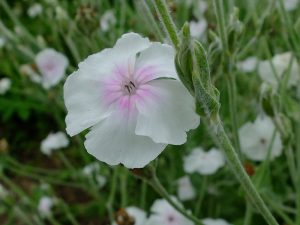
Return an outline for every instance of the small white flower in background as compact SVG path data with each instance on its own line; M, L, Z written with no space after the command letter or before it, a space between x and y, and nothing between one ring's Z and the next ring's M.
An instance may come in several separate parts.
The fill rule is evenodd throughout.
M102 16L100 20L100 26L102 31L105 32L109 30L110 28L111 27L115 25L117 21L113 11L111 10L109 10L105 12Z
M0 49L4 47L6 43L6 38L4 36L0 36Z
M184 158L184 168L185 172L190 173L196 172L202 175L209 175L213 174L217 172L217 170L225 165L225 158L221 151L215 148L213 148L208 151L204 151L202 148L198 147L193 150L189 155Z
M107 178L104 176L100 175L96 175L96 179L95 177L97 183L100 188L104 187L107 182Z
M167 201L163 199L160 199L155 201L151 208L151 214L146 224L147 225L194 225L194 223L190 221L190 220L186 218L170 205Z
M289 52L285 52L287 53L279 54L275 55L271 60L267 60L259 62L258 67L258 71L260 76L262 80L270 84L276 90L278 86L278 82L276 76L278 76L279 82L283 79L284 75L288 72L290 66L290 70L289 79L287 83L288 87L297 85L297 83L300 79L300 68L295 57ZM271 65L270 61L271 61L273 65L276 72L276 75L274 72Z
M90 164L85 166L82 171L83 175L91 177L94 175L96 175L95 178L97 183L100 188L104 186L106 184L107 180L107 178L101 175L97 174L99 172L100 168L100 164L98 162L94 162Z
M208 7L208 5L206 1L202 0L196 0L198 1L194 1L193 14L196 17L200 20L203 16L203 15L207 9Z
M91 175L98 172L100 168L100 164L98 162L94 162L90 164L85 166L82 171L84 175L88 176L92 176Z
M52 213L52 209L55 203L55 200L53 198L46 196L42 197L41 197L38 204L38 210L41 216L44 217L50 216Z
M199 22L193 21L192 21L189 23L191 36L195 38L201 38L204 34L206 30L207 26L207 23L205 19L204 18L198 21Z
M69 63L67 58L61 53L60 53L53 49L47 48L38 53L35 59L35 63L36 63L38 69L42 76L41 82L44 88L47 89L57 84L62 80L65 75L65 71Z
M299 3L299 0L283 0L283 4L285 8L287 11L291 11L296 9Z
M67 78L64 88L64 100L68 112L66 120L68 134L73 136L90 127L92 128L86 136L85 146L88 152L99 160L111 165L122 163L129 168L138 168L143 167L160 154L168 144L180 145L186 142L188 130L196 128L200 122L200 118L195 112L195 104L192 96L178 79L174 63L174 49L169 45L158 43L151 43L148 38L143 38L139 35L134 33L123 34L114 47L89 56L85 61L79 64L79 69Z
M249 57L244 60L237 63L237 67L240 71L247 72L245 73L251 72L255 70L258 64L258 59L255 57Z
M196 196L196 192L193 186L189 177L190 176L184 176L177 180L178 189L177 190L178 198L182 201L190 200L195 198Z
M43 8L41 4L37 3L33 4L32 7L31 5L27 11L28 16L32 18L34 18L39 15L43 12Z
M230 224L226 221L223 219L218 219L206 218L202 220L203 224L204 225L232 225Z
M0 80L0 95L4 95L11 87L11 80L8 78L3 78L1 79Z
M246 155L249 159L257 161L262 161L266 159L268 155L268 150L273 138L273 134L275 130L275 126L270 118L266 116L262 117L260 116L252 123L248 122L242 126L239 130L239 134L242 152ZM282 145L279 133L276 132L272 146L270 154L270 159L274 159L276 157L280 156L282 152Z
M128 215L134 219L134 224L132 225L145 225L146 223L146 218L147 220L146 213L146 212L141 209L134 206L129 206L131 207L126 207L125 210ZM117 225L114 221L113 225Z
M51 133L42 141L41 146L41 152L47 155L51 155L53 150L55 150L67 147L69 145L69 141L65 133L63 132L59 132L55 133Z

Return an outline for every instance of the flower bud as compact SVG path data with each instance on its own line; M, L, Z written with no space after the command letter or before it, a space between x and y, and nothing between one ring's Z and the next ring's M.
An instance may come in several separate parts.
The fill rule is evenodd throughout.
M219 100L219 92L213 85L210 78L210 73L209 66L206 54L204 49L199 41L193 40L190 36L189 27L187 23L183 27L181 33L181 40L178 52L175 59L176 67L179 77L191 94L195 96L199 104L197 106L199 114L210 117L210 118L214 119L218 113L220 107Z

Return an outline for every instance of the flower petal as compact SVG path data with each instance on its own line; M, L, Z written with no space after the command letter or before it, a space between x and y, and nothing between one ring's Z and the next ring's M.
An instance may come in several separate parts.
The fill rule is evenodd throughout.
M167 77L171 78L178 79L177 73L175 67L174 58L175 60L175 51L170 45L158 43L154 43L145 50L141 52L136 61L136 72L135 77L142 79L146 77L144 76L151 78L148 81L161 77ZM150 72L152 76L148 76Z
M150 87L153 96L148 96L141 101L137 101L137 108L139 112L136 130L135 131L137 135L142 135L151 137L155 143L166 143L180 145L186 142L186 132L191 129L195 129L200 124L200 118L195 112L195 104L193 98L182 84L175 80L168 79L164 80L160 79L161 80L154 80L148 83Z
M67 133L72 136L73 136L90 127L94 125L100 121L108 116L110 112L110 108L105 106L101 94L101 84L102 83L85 78L82 70L79 70L68 77L65 83L64 88L64 99L65 103L68 113L66 117Z
M65 71L69 63L67 58L63 54L58 52L53 49L48 48L38 53L35 59L36 64L39 70L43 76L42 82L43 86L47 89L55 85L64 77L65 73Z
M139 168L143 167L160 154L166 146L165 144L159 144L155 143L148 137L138 136L133 132L136 125L136 116L129 116L127 119L125 115L121 115L116 111L107 118L92 128L90 132L86 136L85 146L88 152L99 160L111 165L116 165L120 163L124 164L128 168Z
M117 42L113 48L109 48L105 49L100 52L91 55L79 64L79 69L85 72L84 76L86 76L94 80L102 81L106 81L108 77L111 77L115 69L121 65L128 64L129 61L132 61L136 54L150 46L150 42L148 38L144 38L139 35L135 33L128 33L123 35Z
M151 45L151 44L148 38L144 38L138 34L136 33L128 33L123 35L119 38L114 47L113 50L118 53L118 57L128 57L133 56L147 48Z

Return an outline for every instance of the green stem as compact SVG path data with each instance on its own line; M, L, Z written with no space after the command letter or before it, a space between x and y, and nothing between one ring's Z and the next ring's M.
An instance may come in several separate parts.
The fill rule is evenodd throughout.
M160 195L171 205L180 213L188 219L192 221L197 225L202 225L204 224L200 220L190 213L175 201L169 194L162 185L158 179L155 173L156 172L154 172L151 179L147 180L148 182L159 195Z
M151 10L146 1L147 0L136 0L135 2L138 7L139 7L141 12L144 13L145 20L153 30L154 34L157 38L158 40L163 41L164 37L164 36L156 22L154 17L152 13L151 14Z
M147 190L148 185L147 187L147 182L143 180L142 181L142 186L141 190L142 188L141 193L142 191L141 196L141 201L140 206L143 210L146 206L146 202Z
M219 33L220 34L223 48L223 49L226 53L228 48L227 43L227 36L225 23L224 6L223 8L224 3L223 0L214 0L213 3L216 16L217 20L218 27Z
M158 15L163 25L165 31L167 35L168 35L176 50L178 50L179 40L177 34L177 30L175 25L170 14L166 4L165 0L153 0L154 5Z
M194 212L194 215L199 216L200 211L201 207L203 201L207 186L208 181L208 177L207 176L203 178L201 187L199 191L198 198L198 200L197 200Z
M246 211L245 216L244 225L251 225L253 212L252 207L250 203L250 202L247 201L246 204Z
M275 211L279 214L284 221L284 223L291 225L295 225L294 221L292 221L289 217L281 208L277 206L277 201L276 203L271 199L264 198L267 203L268 201L268 203L273 209Z
M128 172L127 170L123 169L123 170L120 174L120 178L121 194L121 205L124 209L127 205L127 201L128 203L127 196L128 193L127 188Z
M229 104L230 114L232 126L234 145L235 148L241 160L242 158L241 149L238 131L237 112L237 92L236 87L235 74L228 74L227 78L229 99Z
M299 121L296 125L296 139L295 137L296 143L296 151L297 169L297 177L296 182L297 180L296 198L296 204L297 208L296 215L296 224L300 224L300 124Z
M253 203L257 208L261 214L265 219L269 225L279 225L269 210L261 197L257 191L251 180L245 171L242 164L241 163L238 156L233 147L226 133L225 132L220 120L218 119L215 123L215 128L216 126L215 132L219 142L220 147L223 149L227 157L227 160L231 168L240 182L246 192Z
M109 195L108 200L106 204L106 207L108 211L110 220L112 224L114 222L113 203L115 198L117 185L119 171L119 167L115 167L113 173L112 182Z

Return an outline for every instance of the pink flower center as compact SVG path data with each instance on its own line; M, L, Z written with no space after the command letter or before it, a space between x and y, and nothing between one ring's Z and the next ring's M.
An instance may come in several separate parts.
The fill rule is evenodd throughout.
M131 63L127 64L121 65L116 66L111 75L105 83L104 96L104 101L108 106L115 105L120 110L126 114L136 108L136 102L141 101L154 96L151 90L151 86L147 83L152 80L155 72L154 68L150 66L145 66L138 69L134 69L134 65Z
M133 81L129 80L129 82L126 82L123 87L123 92L127 95L131 95L135 94L137 87Z

